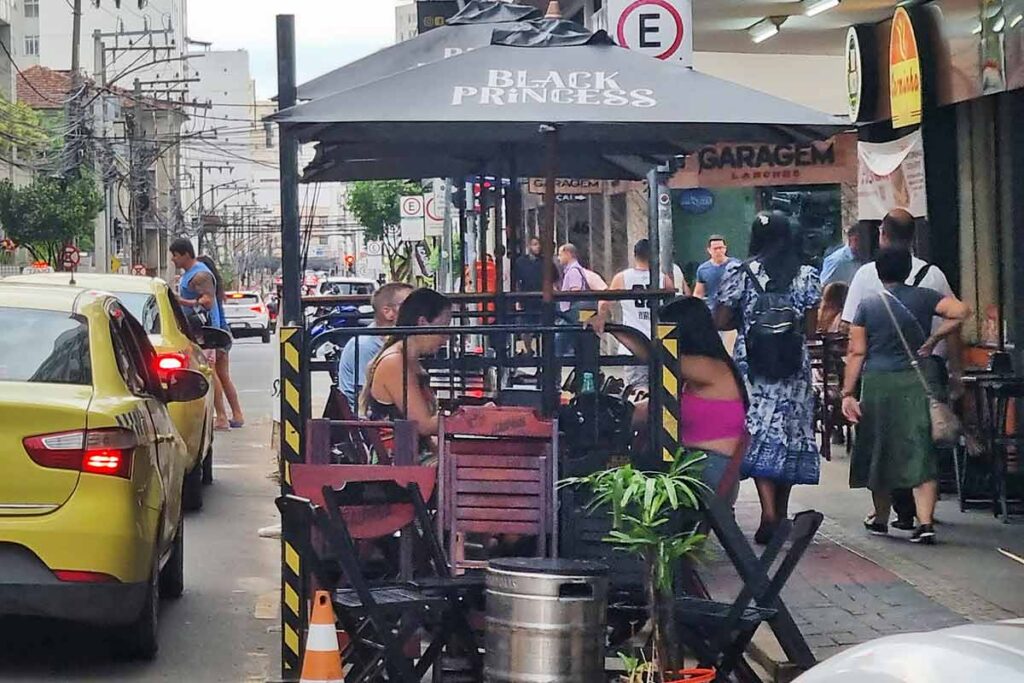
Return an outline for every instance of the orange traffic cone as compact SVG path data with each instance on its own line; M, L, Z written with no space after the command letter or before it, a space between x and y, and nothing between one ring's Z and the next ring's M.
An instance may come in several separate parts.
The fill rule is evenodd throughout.
M334 616L329 593L325 591L316 591L313 601L313 608L308 632L305 652L300 679L300 683L343 683L342 664Z

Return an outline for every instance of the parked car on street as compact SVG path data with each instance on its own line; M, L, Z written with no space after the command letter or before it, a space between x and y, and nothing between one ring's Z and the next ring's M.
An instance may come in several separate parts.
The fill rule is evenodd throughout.
M165 281L158 278L119 274L75 274L76 286L106 291L115 295L142 326L158 355L157 370L162 379L168 371L180 369L198 370L212 385L214 369L209 365L181 308ZM203 504L203 485L213 483L214 393L212 388L196 401L176 403L169 406L172 421L187 445L189 456L182 504L188 512L200 509ZM71 280L66 272L9 277L5 282L24 282L68 286Z
M158 373L160 358L139 322L113 294L78 287L0 282L0 454L4 471L0 481L0 616L30 616L66 619L110 627L119 654L147 658L156 655L159 598L178 598L184 591L182 487L192 456L167 411L170 404L200 400L210 388L201 372L180 368Z
M272 332L269 312L261 294L255 291L231 291L226 293L226 299L224 305L225 316L233 338L241 338L255 336L261 337L264 344L270 343Z

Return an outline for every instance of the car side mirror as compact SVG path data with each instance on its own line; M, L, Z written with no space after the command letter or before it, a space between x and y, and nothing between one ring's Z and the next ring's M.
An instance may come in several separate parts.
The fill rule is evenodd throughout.
M208 393L210 386L205 376L196 371L183 369L169 371L167 378L165 393L166 403L175 403L190 402L203 398Z
M198 343L201 348L207 350L221 350L229 348L232 343L232 338L230 334L220 328L210 327L201 327L198 336Z

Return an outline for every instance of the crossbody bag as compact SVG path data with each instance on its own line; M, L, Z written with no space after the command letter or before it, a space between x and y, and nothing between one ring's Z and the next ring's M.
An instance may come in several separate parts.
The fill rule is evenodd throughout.
M915 323L920 326L916 319L906 306L887 290L880 294L883 303L896 330L898 336L914 370L928 398L931 423L931 435L933 443L940 447L953 447L958 444L962 431L961 423L949 404L937 398L920 367L918 356L911 348L893 311L889 299L895 299L900 306L910 314Z

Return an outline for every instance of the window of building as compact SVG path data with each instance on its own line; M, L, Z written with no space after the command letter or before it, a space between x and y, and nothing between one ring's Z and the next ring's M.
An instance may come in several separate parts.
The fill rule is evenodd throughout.
M30 36L25 36L25 54L29 56L39 56L39 35L32 35Z
M24 0L24 16L27 18L39 18L39 0Z

